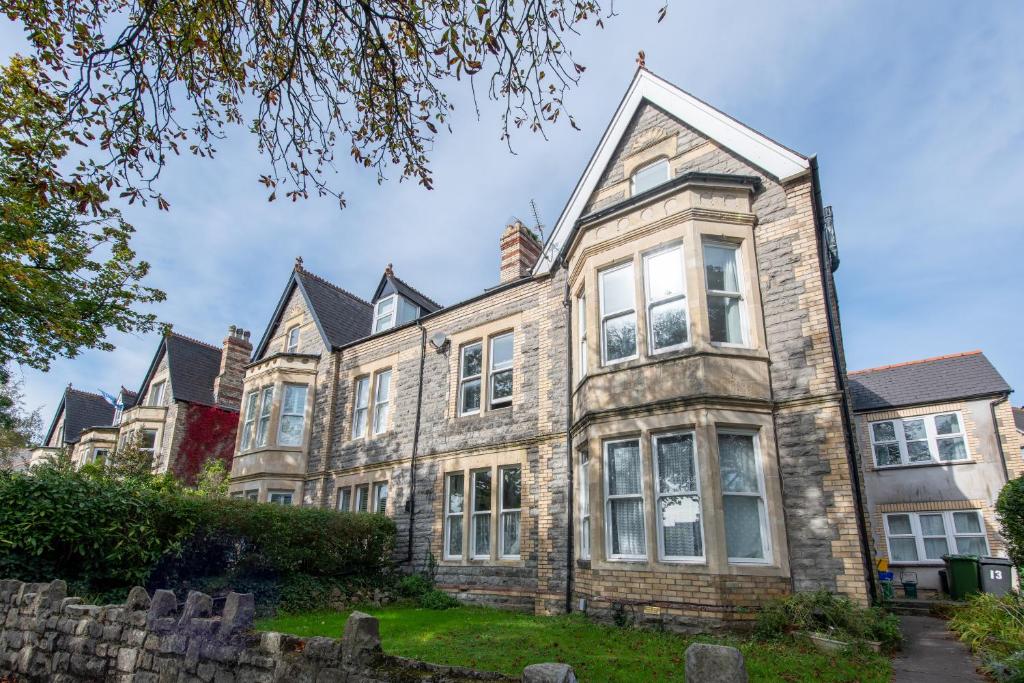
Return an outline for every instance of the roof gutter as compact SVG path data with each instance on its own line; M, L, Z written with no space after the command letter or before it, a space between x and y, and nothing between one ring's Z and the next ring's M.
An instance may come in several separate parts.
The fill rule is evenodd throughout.
M857 524L870 601L874 603L878 597L871 551L865 519L866 512L851 416L848 388L845 373L845 364L838 342L839 327L831 301L835 301L838 310L838 295L834 288L834 281L827 267L823 234L824 227L820 177L816 155L809 158L813 195L813 214L820 275L825 296L825 309L836 382L839 389L843 428L847 449L847 462L853 488Z

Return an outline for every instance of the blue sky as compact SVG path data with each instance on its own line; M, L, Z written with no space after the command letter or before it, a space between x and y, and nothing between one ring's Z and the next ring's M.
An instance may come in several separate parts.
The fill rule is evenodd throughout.
M385 265L444 304L470 297L498 280L498 235L511 217L530 218L529 199L536 200L544 223L552 226L633 74L637 50L645 50L649 69L791 148L819 157L825 203L834 206L842 263L837 275L849 368L853 369L981 348L1012 385L1024 389L1020 284L1024 238L1018 203L1024 189L1024 55L1018 28L1024 24L1024 2L825 2L817 1L672 3L667 20L656 24L657 1L619 2L604 30L588 29L573 44L575 58L589 68L567 103L583 131L560 125L543 137L522 131L513 140L514 156L500 140L499 109L484 102L477 120L465 84L456 84L454 133L437 139L432 154L436 190L391 180L379 186L371 173L343 166L338 179L349 201L345 211L328 199L268 204L257 178L263 167L252 137L237 129L213 160L173 159L160 181L172 211L131 208L126 213L137 228L136 248L152 265L151 283L169 294L156 312L179 332L218 344L232 323L261 334L298 254L308 269L369 298ZM114 336L115 353L90 352L55 363L48 374L24 369L26 399L49 419L67 382L86 390L137 387L159 342L157 336ZM20 43L15 26L0 22L0 56L7 57Z

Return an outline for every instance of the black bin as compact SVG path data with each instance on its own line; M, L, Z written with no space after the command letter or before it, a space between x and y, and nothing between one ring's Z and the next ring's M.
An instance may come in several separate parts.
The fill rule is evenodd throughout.
M982 557L979 563L980 567L981 588L982 592L1000 596L1007 594L1012 588L1012 563L1008 558L992 557Z

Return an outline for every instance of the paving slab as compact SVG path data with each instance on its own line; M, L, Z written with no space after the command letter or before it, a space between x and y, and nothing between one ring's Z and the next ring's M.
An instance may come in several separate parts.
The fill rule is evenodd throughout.
M967 647L948 630L945 621L936 617L903 615L899 618L904 636L903 649L893 661L894 683L933 683L941 681L984 683L986 679L976 671L979 663Z

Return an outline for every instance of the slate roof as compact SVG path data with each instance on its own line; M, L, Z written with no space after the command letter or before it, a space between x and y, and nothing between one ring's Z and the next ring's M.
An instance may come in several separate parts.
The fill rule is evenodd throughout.
M64 414L64 444L71 444L77 443L83 430L92 427L111 426L113 421L114 407L105 399L99 395L78 390L68 386L59 405L45 439L44 443L49 443L61 415Z
M122 385L120 388L120 393L123 405L123 410L126 410L136 405L138 401L138 393L127 388Z
M327 339L329 346L337 347L370 334L372 324L373 306L367 302L322 278L300 269L295 273L301 284L314 315Z
M221 349L197 340L171 332L164 337L137 395L145 396L150 381L163 354L166 353L172 400L208 405L215 405L214 390L214 382L220 370Z
M1024 407L1019 408L1013 408L1012 410L1014 421L1016 427L1019 431L1024 432Z
M848 373L854 411L866 411L991 395L1008 394L1012 389L981 351L966 352Z

